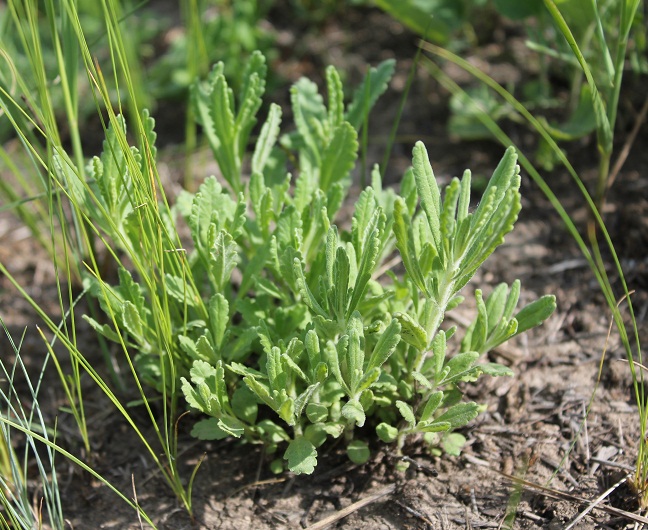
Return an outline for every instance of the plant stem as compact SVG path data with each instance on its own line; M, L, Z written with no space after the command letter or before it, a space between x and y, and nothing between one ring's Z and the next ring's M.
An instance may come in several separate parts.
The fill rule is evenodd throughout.
M601 151L600 153L599 162L598 174L595 193L595 204L598 211L602 214L605 201L610 164L611 156L611 151L605 153Z

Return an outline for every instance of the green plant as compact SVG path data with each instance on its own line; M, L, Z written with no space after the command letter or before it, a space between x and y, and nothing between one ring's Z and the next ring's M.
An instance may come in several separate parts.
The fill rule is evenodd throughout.
M637 443L638 447L635 473L632 483L637 492L641 506L648 506L648 446L645 435L648 430L648 405L645 395L643 370L637 371L635 365L643 363L637 323L629 290L620 261L608 231L586 187L565 154L559 147L544 123L527 110L513 95L487 75L462 58L437 46L426 44L425 49L439 56L452 61L473 75L496 93L519 114L520 118L526 120L550 147L572 178L590 209L597 227L618 277L619 286L613 285L608 275L608 269L602 255L597 236L592 223L588 223L587 232L583 234L546 181L520 149L516 148L521 164L552 204L587 261L600 287L613 318L629 363L631 376L638 408L641 435ZM478 108L480 103L474 101L435 64L428 59L425 64L436 78L453 94L460 94L466 103ZM513 141L487 113L475 112L496 139L504 145L512 145ZM618 300L624 300L628 304L629 320L627 326Z
M0 472L0 521L6 524L8 528L41 528L45 521L51 529L64 529L64 518L55 468L55 453L50 447L40 448L31 432L38 433L47 440L55 439L56 433L47 428L38 399L41 379L47 362L44 363L37 384L34 386L27 372L20 353L21 343L16 344L0 317L0 325L11 347L14 358L13 366L8 366L8 355L0 361L0 379L2 383L0 390L0 402L2 406L0 413L0 453L2 461ZM37 512L32 505L30 479L28 467L32 459L36 461L42 506ZM19 395L14 383L22 375L29 392L29 406L25 402L26 396ZM5 419L13 420L25 429L23 433L13 428ZM24 443L24 450L14 450L17 439Z
M462 43L459 30L464 29L470 34L470 16L476 8L481 8L486 4L486 0L373 0L374 4L410 29L429 41L448 46L461 47Z
M555 308L554 298L548 295L518 311L519 283L498 286L488 298L476 290L478 315L458 345L449 342L457 330L441 328L446 314L462 302L459 292L512 228L520 207L518 171L514 151L508 150L494 174L479 206L470 213L470 171L452 182L441 196L422 143L414 148L413 168L403 178L400 195L383 188L377 167L372 174L372 185L363 191L356 202L350 229L338 229L334 220L348 192L358 149L356 130L388 81L393 65L387 62L370 71L348 107L344 105L341 81L335 69L327 69L327 106L312 82L302 78L291 91L296 130L279 138L281 109L272 104L251 156L249 181L242 178L244 154L264 89L265 61L256 53L247 64L241 91L236 101L219 65L192 92L196 111L230 192L213 177L207 178L196 194L182 193L172 210L188 224L193 244L178 270L159 262L146 275L158 280L139 282L121 267L119 285L114 287L95 276L88 287L114 321L114 328L86 318L105 337L133 346L139 353L134 360L143 379L171 396L178 377L189 406L210 416L194 425L193 435L207 440L233 436L264 443L271 454L287 441L283 456L293 473L311 473L315 467L317 450L328 438L344 437L350 458L358 462L368 458L366 425L372 425L383 442L395 442L399 454L407 437L421 434L433 446L441 443L455 452L460 439L446 436L475 417L481 406L462 400L462 386L483 374L510 375L510 369L480 360L487 351L543 321ZM116 176L122 174L121 209L106 217L122 228L110 234L137 263L141 257L139 243L151 229L138 221L125 171L94 173L100 196ZM166 302L170 329L161 337L150 308ZM397 248L406 269L400 276L386 269L386 261ZM162 218L164 233L175 234L174 219ZM298 174L292 182L285 159L297 164ZM89 209L96 204L79 194L74 201ZM272 465L276 471L284 466L280 457ZM276 414L270 417L259 410L265 407ZM163 256L181 254L171 249Z
M574 141L595 131L600 162L598 177L593 193L596 205L601 209L607 189L620 90L627 58L636 71L645 71L646 63L639 50L645 49L645 26L640 23L642 17L640 0L627 1L593 2L589 0L535 0L523 3L507 0L493 2L500 14L523 23L528 36L527 46L539 54L540 66L538 78L526 83L521 92L524 106L529 110L539 110L547 108L564 109L565 104L552 93L549 71L567 81L570 94L567 119L550 122L542 117L545 128L556 142ZM488 112L492 116L516 119L517 115L512 107L495 99L482 85L469 95L475 101L480 101L481 110L476 111L474 105L466 105L459 93L452 97L457 102L450 124L452 132L462 138L489 137L491 132L481 122L477 112ZM537 163L545 169L551 170L559 160L552 147L542 137L536 154ZM634 45L630 46L632 33Z

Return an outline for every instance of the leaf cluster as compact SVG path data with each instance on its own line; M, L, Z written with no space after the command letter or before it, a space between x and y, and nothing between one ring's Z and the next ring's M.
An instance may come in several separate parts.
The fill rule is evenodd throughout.
M178 223L187 223L193 243L184 260L169 260L164 252L149 275L159 281L138 281L122 267L116 287L96 277L89 279L90 289L113 320L113 326L86 319L110 340L123 340L139 352L134 359L141 378L172 395L177 383L189 407L207 416L196 423L192 432L200 439L220 439L230 436L264 443L269 453L278 453L272 469L287 467L295 473L311 473L317 462L317 451L328 439L343 438L350 458L359 463L369 458L368 442L371 431L400 451L407 437L423 435L428 442L456 451L457 439L447 434L474 419L482 407L462 399L462 387L482 375L512 375L507 367L481 361L484 354L517 334L541 323L555 309L554 297L546 296L518 311L519 283L498 286L487 298L477 289L477 315L460 340L452 340L457 328L442 329L446 313L463 302L459 293L512 228L520 208L520 178L514 150L507 150L477 207L470 206L471 176L469 171L440 191L422 142L415 145L412 168L404 175L399 192L383 188L378 168L354 205L351 222L338 225L337 216L349 190L358 150L357 131L394 72L392 61L371 69L347 105L338 72L331 66L326 72L327 100L310 80L302 79L290 90L295 129L281 136L281 108L271 104L252 151L247 177L245 153L260 109L265 85L266 63L257 52L245 67L241 91L235 95L224 76L222 64L216 65L206 80L193 86L193 104L224 180L207 177L196 194L182 192L168 217L160 216L159 226L137 225L139 211L128 169L120 164L120 148L108 137L103 155L90 164L98 198L85 204L101 213L95 217L98 230L119 243L134 263L145 262L139 242L157 233L174 234ZM168 306L170 333L162 334L152 312L159 304ZM388 269L393 256L399 255L405 269L399 275ZM289 160L297 168L294 176L287 171ZM87 183L74 192L82 199Z

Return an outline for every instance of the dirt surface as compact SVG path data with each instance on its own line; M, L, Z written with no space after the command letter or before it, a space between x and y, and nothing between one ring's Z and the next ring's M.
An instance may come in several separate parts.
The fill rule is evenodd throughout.
M617 510L640 513L626 482L585 514L591 503L632 470L639 435L638 416L630 382L629 368L615 330L608 336L610 316L597 284L582 255L543 193L527 177L523 178L523 210L514 231L471 283L487 292L501 281L522 280L522 299L530 300L545 293L557 294L558 310L542 327L491 353L493 360L509 365L516 374L515 378L486 379L468 391L470 397L488 408L464 433L469 442L459 457L431 456L415 443L405 449L411 464L407 472L396 472L397 458L376 441L376 457L365 466L352 465L336 446L330 446L321 456L313 476L271 475L262 447L229 442L203 443L188 436L193 419L183 418L179 425L179 465L185 478L204 456L193 489L194 521L180 506L131 429L89 380L84 382L93 453L84 455L72 418L61 411L65 398L54 370L47 370L43 401L51 424L58 417L58 441L90 462L95 469L129 497L134 496L160 529L221 528L301 528L338 515L332 527L361 529L422 528L451 530L475 528L563 529L576 520L573 528L632 529L634 522ZM360 9L325 21L319 28L291 28L277 13L272 23L283 38L278 71L289 83L301 75L319 76L330 62L357 79L367 65L392 56L398 59L397 75L372 117L372 130L388 135L415 52L416 38L379 11ZM504 150L492 142L455 142L446 133L448 98L422 69L417 75L404 112L387 179L393 183L407 166L414 139L425 140L437 178L443 183L469 167L476 174L490 174ZM645 343L648 276L648 185L641 171L648 166L648 145L644 128L609 196L606 218L629 282L640 329ZM140 529L136 513L96 480L60 458L58 468L66 518L73 529ZM6 213L0 213L0 259L53 319L60 318L53 270L27 230ZM22 354L35 374L46 351L35 329L38 319L5 278L0 276L0 314L16 339L27 328ZM502 75L531 75L509 60L519 38L504 27L486 45L471 52L471 58ZM583 221L587 218L584 202L566 176L559 172L546 176L572 216ZM590 139L568 147L577 170L590 184L596 171L595 146ZM184 164L172 146L162 149L160 169L173 190ZM94 335L80 326L81 349L100 371L103 361ZM370 152L379 162L386 138L375 135ZM145 412L134 405L129 412L147 426ZM525 146L533 147L524 130L511 129ZM622 105L636 105L631 91L626 91ZM470 315L460 313L454 318L460 327ZM5 338L0 343L3 357L8 350ZM272 99L287 101L286 90ZM619 293L618 277L608 268ZM512 476L527 481L515 485ZM154 439L151 427L143 433ZM137 397L125 392L124 401ZM628 135L619 131L620 143Z

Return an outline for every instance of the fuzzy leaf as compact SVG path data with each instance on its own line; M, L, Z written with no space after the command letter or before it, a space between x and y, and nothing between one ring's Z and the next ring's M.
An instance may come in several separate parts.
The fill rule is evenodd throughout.
M309 420L313 423L321 423L325 422L328 418L329 411L327 407L321 404L315 403L309 403L306 407L306 414Z
M166 293L181 304L185 304L189 307L195 307L199 297L198 296L193 289L191 284L176 276L173 276L167 273L165 276L165 289Z
M345 178L354 166L358 151L357 134L355 130L348 122L344 122L334 130L332 138L330 142L326 147L322 155L319 186L323 191L328 191L333 184Z
M397 198L394 204L394 218L393 229L396 240L396 245L400 253L405 268L419 290L429 296L429 293L425 283L416 252L414 241L411 218L407 212L407 207L405 203L401 198Z
M122 319L124 326L131 335L139 341L144 341L142 319L135 305L129 301L123 303L122 312Z
M431 167L427 151L423 143L418 141L413 150L413 167L416 184L422 208L425 212L436 249L440 252L441 244L440 219L441 209L440 192Z
M232 237L228 232L222 230L217 233L210 255L210 266L211 264L210 274L214 281L217 290L221 292L229 281L232 271L236 267L238 255L237 250L237 246Z
M424 350L427 346L428 339L425 330L411 317L407 314L398 312L393 315L398 321L401 327L401 339L419 350Z
M477 416L479 412L479 406L473 402L466 403L459 403L451 407L435 420L435 422L448 422L453 430L464 426Z
M366 420L366 416L363 408L359 401L353 400L349 400L342 408L342 414L346 419L360 427L364 426Z
M299 437L291 441L283 457L288 461L289 469L296 474L312 474L317 463L317 453L316 449L312 443L303 437Z
M326 68L326 77L328 97L328 113L329 127L332 132L335 128L342 124L343 120L344 106L343 96L344 96L342 84L340 77L336 69L331 65Z
M453 456L459 456L463 447L465 446L467 439L460 433L447 433L442 437L441 442L441 446L446 454Z
M377 67L372 67L366 75L362 83L354 92L352 100L347 110L346 119L355 129L359 129L364 122L369 111L374 105L378 98L387 89L388 84L394 73L395 67L395 61L391 58L379 64Z
M398 429L382 421L376 428L376 432L381 441L387 443L391 443L397 439L398 435Z
M220 350L223 345L223 341L229 322L229 305L227 299L221 294L217 292L209 301L208 307L209 321L209 328L214 342L217 349Z
M456 355L447 362L445 366L448 372L441 384L446 384L450 382L453 382L469 374L476 361L479 357L479 353L475 352L464 352Z
M270 155L272 149L275 144L278 137L280 128L282 111L279 105L272 103L269 110L267 119L262 128L258 139L255 148L251 163L252 171L262 174Z
M385 363L395 350L401 339L401 324L395 319L393 319L381 335L372 352L367 367L367 372L374 368L379 368Z
M554 295L546 295L526 306L516 314L515 318L518 323L517 334L521 333L539 325L553 313L556 307L556 300Z
M416 419L413 411L410 405L398 399L395 403L397 408L402 416L408 424L412 427L416 424Z
M494 377L505 376L513 376L514 372L509 368L503 365L496 363L486 363L482 364L479 364L478 367L484 374L489 375Z
M438 408L444 396L443 391L438 391L431 394L422 412L420 417L420 421L427 422Z

